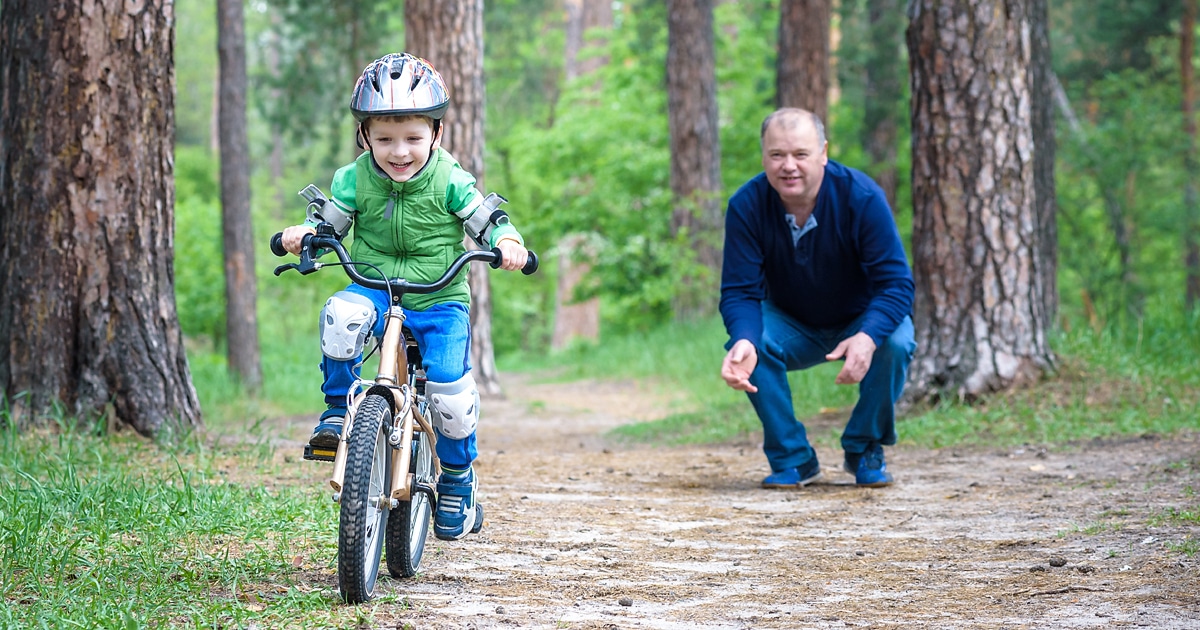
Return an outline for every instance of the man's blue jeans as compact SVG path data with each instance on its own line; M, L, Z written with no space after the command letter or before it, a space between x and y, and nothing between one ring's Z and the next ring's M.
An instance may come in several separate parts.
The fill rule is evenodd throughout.
M469 312L466 305L458 302L449 302L435 305L423 311L404 309L405 325L412 333L420 348L424 370L429 381L440 383L451 383L463 377L470 369L470 339ZM324 377L322 388L327 404L345 407L347 392L359 376L361 355L354 360L342 361L323 356L321 367ZM456 468L467 468L477 457L476 434L472 434L466 438L457 440L438 435L436 449L438 457L445 465ZM385 313L390 304L387 292L365 288L351 283L345 290L369 298L375 306L376 318L372 333L375 338L382 338L385 322Z
M803 424L796 419L787 375L788 371L805 369L826 361L825 356L841 342L859 332L861 321L855 320L843 328L819 329L804 325L782 312L772 304L763 301L764 331L756 368L750 380L759 390L748 395L764 427L764 450L771 468L775 472L794 467L802 467L815 457ZM895 445L895 404L903 390L915 345L912 320L906 316L896 330L874 353L869 370L859 385L859 398L840 440L845 452L859 454L874 445Z

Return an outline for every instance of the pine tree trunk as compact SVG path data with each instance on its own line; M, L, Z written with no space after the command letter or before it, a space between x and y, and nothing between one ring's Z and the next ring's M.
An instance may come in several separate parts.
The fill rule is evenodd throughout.
M443 121L445 126L442 144L464 168L475 176L479 190L486 192L484 174L484 124L485 112L483 74L483 0L447 0L439 3L426 0L405 0L406 51L425 58L439 71L447 83L451 101L450 107ZM472 297L471 314L471 350L474 377L481 393L499 395L502 391L495 362L491 328L491 310L489 268L473 265L468 274Z
M1195 27L1197 8L1197 0L1183 0L1183 13L1180 50L1184 130L1187 137L1186 170L1183 229L1185 276L1185 304L1188 311L1195 310L1200 302L1200 199L1197 191L1200 187L1197 154L1197 126L1196 122L1193 56L1195 45Z
M242 0L218 0L218 47L221 81L219 88L220 171L226 308L227 363L230 374L250 393L257 393L262 387L262 378L256 309L257 292L249 180L250 168L246 121L246 58Z
M776 81L776 103L778 107L799 107L815 112L823 121L828 122L828 95L830 84L829 58L830 44L831 0L782 0L780 4L781 12L779 30Z
M683 279L683 285L677 289L674 310L677 319L691 319L715 312L721 263L722 213L718 108L716 94L715 62L712 0L668 0L668 25L667 80L671 159L670 183L674 201L671 223L672 236L685 239L695 255L698 270Z
M1036 151L1028 79L1032 53L1027 35L1032 28L1026 2L995 0L912 0L908 41L912 72L913 182L914 216L913 250L916 296L914 317L919 353L912 365L907 396L914 399L970 399L1037 380L1054 362L1046 337L1047 319L1035 180Z
M1029 0L1029 12L1031 28L1031 50L1030 79L1033 139L1036 147L1034 162L1035 207L1038 227L1040 256L1038 272L1042 281L1043 308L1047 325L1053 327L1057 316L1058 308L1057 263L1058 240L1057 229L1057 197L1055 179L1055 158L1057 147L1055 132L1053 75L1048 8L1048 0Z
M94 420L111 408L117 420L145 435L166 435L200 425L200 410L191 380L176 311L173 278L173 172L174 94L171 1L155 0L132 4L118 0L5 0L0 11L0 111L2 115L0 189L0 261L0 385L18 426L47 425L58 404L84 421Z
M862 140L871 162L869 172L884 191L889 205L895 213L898 178L896 167L899 121L903 95L903 82L906 71L902 54L903 14L898 0L867 0L869 41L863 43L866 47L864 120Z

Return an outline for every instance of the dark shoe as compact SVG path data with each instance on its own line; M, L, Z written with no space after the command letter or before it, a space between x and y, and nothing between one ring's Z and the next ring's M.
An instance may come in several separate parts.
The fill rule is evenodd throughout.
M328 450L336 450L341 437L346 411L345 407L331 407L322 414L308 443L313 449Z
M771 489L793 489L803 487L819 479L822 475L817 458L814 456L812 460L800 468L790 468L775 472L763 479L761 487Z
M437 487L438 500L434 518L434 533L437 538L443 540L460 540L469 533L477 533L482 527L482 508L477 505L475 496L477 483L473 470L469 469L465 475L453 475L442 471Z
M856 475L859 462L862 457L862 453L857 453L845 452L844 456L843 469L845 472L851 475Z
M882 446L875 445L859 456L855 469L856 485L860 487L884 487L893 484L893 476L887 470ZM850 464L851 454L847 453L846 464Z

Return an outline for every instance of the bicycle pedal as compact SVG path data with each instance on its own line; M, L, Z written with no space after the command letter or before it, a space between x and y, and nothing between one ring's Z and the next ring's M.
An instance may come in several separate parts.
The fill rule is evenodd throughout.
M335 460L336 450L321 448L314 449L311 445L305 445L303 457L304 460L332 462Z

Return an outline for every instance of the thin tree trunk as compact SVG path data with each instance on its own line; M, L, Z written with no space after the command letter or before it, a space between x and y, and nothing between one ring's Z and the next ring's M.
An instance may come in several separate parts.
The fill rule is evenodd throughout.
M824 121L828 121L828 95L830 84L829 60L831 11L831 0L780 0L781 13L779 30L776 81L776 106L781 107L800 107L814 112Z
M10 408L9 418L19 426L49 424L59 403L86 423L112 410L116 419L143 434L165 436L200 425L200 410L191 380L176 311L173 278L173 149L174 105L172 2L153 0L133 4L118 0L5 0L0 11L0 230L0 340L0 389Z
M261 390L263 376L261 367L256 310L257 293L249 179L250 166L246 122L246 65L243 8L242 0L218 0L218 50L221 81L219 87L220 170L226 307L227 362L229 371L248 392L255 394Z
M898 147L899 112L902 106L904 74L906 70L902 56L903 14L900 9L898 0L868 0L868 32L865 89L863 143L871 162L869 171L885 193L889 205L895 213L898 182L896 162Z
M1187 149L1185 163L1187 173L1184 200L1184 222L1185 302L1188 311L1194 310L1200 302L1200 201L1198 197L1198 185L1197 134L1193 59L1195 44L1195 27L1197 8L1197 0L1183 0L1180 55L1184 128L1187 139Z
M720 276L722 224L719 127L716 88L712 0L668 0L668 41L667 64L668 114L671 154L670 183L674 201L671 223L672 236L685 239L696 256L697 273L687 275L677 291L674 307L676 319L689 319L710 314L715 310L717 293L716 280Z
M1028 79L1032 53L1026 34L1035 29L1025 2L996 0L912 0L908 38L912 93L914 233L913 251L916 292L914 315L919 353L913 362L906 396L912 399L971 399L1035 381L1054 364L1046 336L1047 326L1035 186L1035 146Z
M425 58L441 73L447 84L451 100L450 107L444 119L442 146L454 155L465 169L473 174L481 191L486 191L484 175L484 122L485 118L483 72L483 0L448 0L434 3L428 0L405 0L405 14L407 51ZM471 349L474 377L481 393L497 395L503 393L495 363L491 324L492 311L488 267L473 265L468 273L472 297L471 316Z
M1055 104L1048 8L1048 0L1028 0L1031 29L1031 56L1029 80L1031 95L1033 141L1035 146L1034 159L1034 181L1039 253L1037 271L1042 283L1043 308L1047 324L1053 327L1058 311L1057 259L1058 253L1057 201L1055 178L1056 132L1054 113Z

